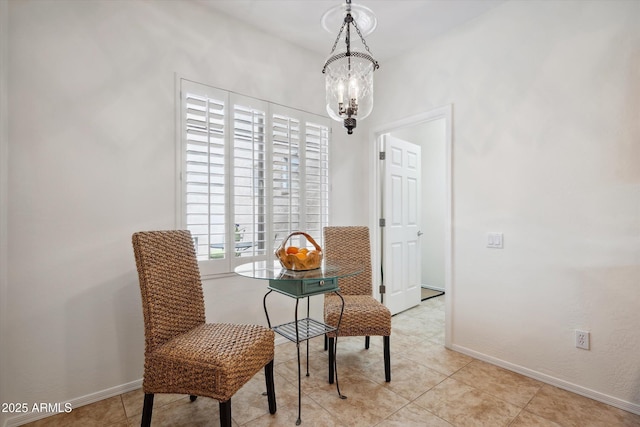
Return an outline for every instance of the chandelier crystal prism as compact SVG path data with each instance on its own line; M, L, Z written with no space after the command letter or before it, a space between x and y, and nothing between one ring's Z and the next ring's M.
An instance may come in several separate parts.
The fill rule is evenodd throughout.
M370 115L373 108L373 72L379 68L378 62L374 59L362 33L369 34L375 27L377 22L371 10L363 6L357 5L352 5L351 0L347 0L345 4L341 5L326 12L322 20L326 30L329 21L339 13L343 14L343 21L329 57L326 61L322 71L325 75L326 101L327 112L332 119L343 122L348 134L352 134L358 119L363 119ZM352 28L359 38L364 49L359 49L351 44ZM358 22L365 27L361 29Z

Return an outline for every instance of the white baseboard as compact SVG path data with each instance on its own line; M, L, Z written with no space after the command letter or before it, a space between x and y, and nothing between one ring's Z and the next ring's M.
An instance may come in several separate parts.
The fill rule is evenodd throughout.
M540 372L536 371L495 358L458 345L452 345L451 349L475 358L523 375L562 389L575 393L612 406L635 414L640 415L640 405L632 402L625 401L621 399L598 392L551 376Z
M116 386L73 399L72 399L64 403L70 403L73 409L102 400L138 389L142 387L142 378L128 383ZM37 412L35 413L26 413L10 418L5 421L4 427L15 427L57 414L53 413Z

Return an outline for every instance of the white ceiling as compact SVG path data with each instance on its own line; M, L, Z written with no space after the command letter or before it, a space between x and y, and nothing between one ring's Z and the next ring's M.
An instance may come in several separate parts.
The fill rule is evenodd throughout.
M378 20L377 29L365 39L374 57L380 62L411 49L426 40L437 36L452 28L470 20L500 4L508 0L354 0L353 4L360 4L373 10ZM325 11L341 4L341 0L200 0L204 5L245 22L253 26L315 52L328 56L339 29L339 26L330 34L322 28L320 20Z

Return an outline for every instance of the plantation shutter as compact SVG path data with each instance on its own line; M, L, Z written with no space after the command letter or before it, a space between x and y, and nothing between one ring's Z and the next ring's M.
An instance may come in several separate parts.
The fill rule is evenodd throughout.
M282 240L286 238L292 231L298 231L301 227L300 209L301 187L301 175L300 171L301 157L300 149L301 143L300 120L281 114L273 114L272 121L272 130L273 176L272 180L273 192L273 224L274 240L272 249L277 248ZM299 245L300 241L296 239L292 244Z
M322 246L322 240L323 228L328 225L329 207L329 126L306 122L305 131L305 230Z
M182 95L185 113L183 120L183 138L185 142L184 153L185 158L183 177L185 188L184 202L186 210L186 227L192 234L198 258L202 260L206 259L225 258L224 248L226 237L226 229L225 210L227 193L226 188L226 169L225 144L227 104L227 95L208 87L205 93L200 87L192 91L189 85L185 85Z
M266 111L268 107L266 103L234 96L233 119L233 184L234 252L236 257L254 257L267 254L267 188L268 184L267 167L268 156L266 140L267 134Z
M273 251L292 231L307 231L321 245L322 228L328 224L329 202L328 164L329 160L329 119L186 80L180 79L179 153L179 226L191 230L202 277L231 272L236 265L252 261L273 260ZM302 237L290 240L292 245L307 246Z

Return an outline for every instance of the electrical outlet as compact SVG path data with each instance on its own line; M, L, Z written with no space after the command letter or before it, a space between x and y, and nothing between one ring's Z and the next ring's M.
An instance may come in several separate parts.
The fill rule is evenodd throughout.
M575 342L576 348L578 348L588 350L590 349L590 332L586 331L576 330L575 333Z

